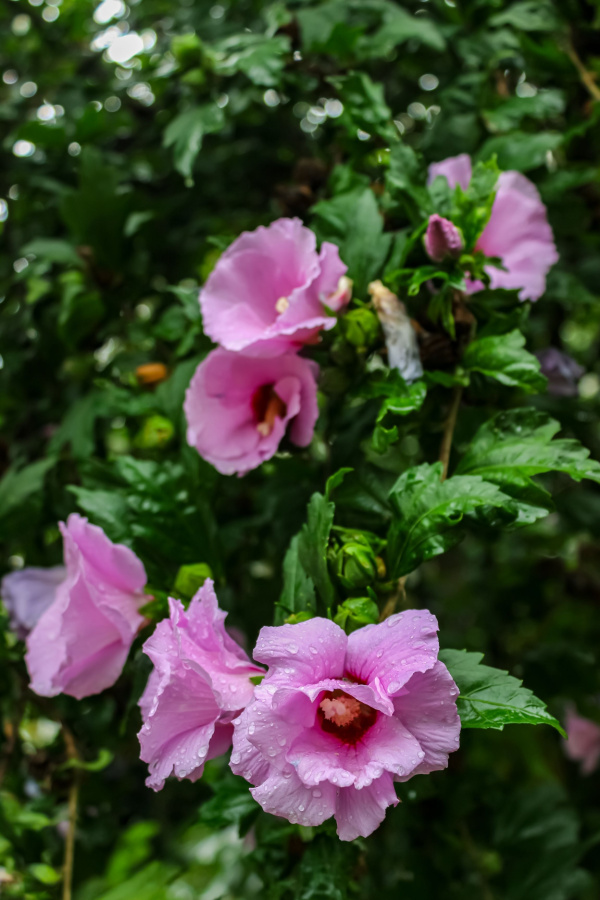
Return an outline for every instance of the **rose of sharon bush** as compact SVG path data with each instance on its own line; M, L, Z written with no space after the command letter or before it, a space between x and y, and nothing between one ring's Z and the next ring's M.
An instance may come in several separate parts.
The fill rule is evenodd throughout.
M133 552L124 545L112 543L102 530L77 514L73 514L60 527L63 536L66 579L57 587L55 599L42 615L28 637L26 659L32 690L44 697L64 693L80 699L110 687L119 677L136 634L144 620L138 609L150 599L142 592L147 580L143 564Z
M519 299L536 301L544 292L547 272L558 259L552 231L547 219L546 209L534 184L520 173L513 171L501 172L498 179L496 195L489 220L478 240L475 249L480 250L488 256L500 258L505 270L490 266L486 268L491 288L519 289ZM471 160L466 153L430 165L428 183L432 183L438 175L445 176L451 188L458 184L466 191L471 178ZM467 281L467 290L471 293L481 290L484 286L481 281Z
M288 427L290 440L301 448L310 444L318 414L316 378L318 367L312 362L292 354L272 358L250 357L218 348L210 353L198 368L187 391L184 406L187 422L187 440L196 450L222 474L244 474L274 455Z
M264 810L303 825L317 825L335 815L339 837L344 841L371 834L383 820L387 806L398 803L393 781L405 781L415 775L446 768L449 754L458 748L460 723L456 707L457 689L446 667L438 659L437 620L427 611L400 612L380 624L366 626L348 635L333 622L319 617L299 624L262 628L253 656L270 667L265 678L255 691L255 697L236 721L230 767L253 784L252 794Z
M20 639L24 639L33 628L46 609L51 605L55 598L58 586L66 578L66 570L64 566L57 566L52 568L30 567L7 574L2 580L0 592L1 598L10 616L10 626Z
M244 350L253 355L275 355L298 348L315 337L319 330L333 327L336 320L332 313L339 311L350 299L351 283L345 276L348 267L339 259L338 247L325 241L317 254L315 234L295 218L282 218L265 227L241 234L221 256L200 295L204 329L214 342L232 351Z
M231 722L251 699L253 692L252 676L263 673L263 669L253 664L242 649L227 633L224 626L225 613L219 609L213 583L209 578L196 594L186 612L179 600L169 599L170 617L160 622L152 635L144 644L144 651L153 662L154 668L139 703L144 723L139 734L141 759L150 765L147 786L159 791L168 776L195 781L202 775L205 761L225 752L231 743L233 728Z

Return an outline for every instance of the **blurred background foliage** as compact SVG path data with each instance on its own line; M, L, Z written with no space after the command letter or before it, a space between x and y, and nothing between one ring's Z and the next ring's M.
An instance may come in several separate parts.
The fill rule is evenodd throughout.
M399 137L431 162L461 152L527 173L545 199L560 252L545 295L522 324L532 349L562 347L586 369L575 398L544 395L527 401L550 413L599 457L600 218L600 7L584 0L436 0L396 3L391 0L102 0L4 0L0 10L0 230L0 530L4 572L25 565L54 565L62 558L57 522L77 508L141 555L159 601L171 589L180 566L205 563L215 576L221 603L252 644L259 627L272 620L285 549L304 521L308 499L341 464L360 467L378 406L343 407L356 359L337 343L324 346L323 411L314 442L302 456L282 453L242 480L221 477L186 445L181 403L189 378L210 344L203 334L196 294L220 253L239 232L284 215L300 215L323 236L334 236L352 268L360 299L391 251L388 233L411 221L411 200L380 217L374 202L393 186L389 147ZM401 804L370 839L351 846L260 813L244 785L217 759L199 784L169 782L159 795L144 788L145 767L138 759L136 702L148 673L138 640L122 678L111 692L78 703L64 696L47 702L28 693L22 646L2 618L0 697L3 725L0 747L0 895L45 900L60 897L69 797L80 791L73 894L76 900L176 900L262 897L305 900L381 897L519 900L594 900L600 895L600 774L583 779L550 729L513 726L504 732L466 732L448 771L400 785ZM486 662L511 670L561 717L569 701L598 720L600 621L600 496L595 485L575 485L552 478L557 512L522 532L471 534L458 549L421 567L407 582L409 600L438 614L443 645L485 651ZM402 420L393 456L366 451L371 469L360 498L341 487L336 495L339 521L352 527L377 511L377 477L436 457L443 420L444 388L438 389L418 422ZM511 391L472 384L456 432L459 451L486 415L482 408L511 405Z

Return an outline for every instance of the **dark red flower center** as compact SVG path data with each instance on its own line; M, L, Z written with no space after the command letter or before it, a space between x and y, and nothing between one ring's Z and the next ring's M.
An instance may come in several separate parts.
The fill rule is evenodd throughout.
M374 723L377 717L377 711L371 707L359 701L340 689L324 692L317 711L318 718L323 731L334 735L345 743L356 744Z
M252 397L251 403L257 429L261 436L266 437L270 434L273 429L276 418L284 418L286 414L287 409L286 405L276 393L272 385L263 385L256 390Z

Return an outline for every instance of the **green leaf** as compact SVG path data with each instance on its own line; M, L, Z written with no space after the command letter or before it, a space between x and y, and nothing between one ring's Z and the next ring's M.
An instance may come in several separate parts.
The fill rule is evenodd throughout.
M343 76L332 76L327 79L336 90L344 106L344 111L341 117L340 121L353 131L352 137L356 136L357 128L371 135L378 135L390 141L398 142L399 138L398 131L392 122L392 113L385 100L383 84L372 81L368 74L362 71L356 71Z
M485 110L483 115L490 129L495 132L509 131L519 126L522 120L529 117L534 119L543 120L561 115L565 108L565 92L558 89L546 89L539 91L534 97L511 97L493 109Z
M443 51L446 46L446 41L433 20L428 16L417 16L393 2L387 2L384 7L383 25L371 35L365 35L359 43L358 52L362 58L380 58L388 56L396 47L408 41L417 41L434 50Z
M168 885L175 879L179 871L176 866L157 861L153 861L130 878L97 897L96 900L141 900L165 900Z
M346 475L352 472L354 468L348 467L340 469L327 479L325 490L325 496L326 500L330 500L332 492L344 481Z
M67 488L75 495L78 505L86 514L90 516L93 522L103 528L110 536L112 540L123 541L128 537L127 519L128 511L126 499L118 492L114 490L95 490L73 485Z
M29 871L35 879L46 885L54 885L61 881L62 877L61 873L49 865L41 863L37 863L29 866Z
M0 482L0 518L1 528L3 532L8 529L14 515L26 514L31 505L37 507L41 506L44 482L47 473L56 464L56 458L51 455L48 459L41 460L19 469L13 466L6 471Z
M528 392L543 391L548 381L541 373L539 360L525 349L525 336L518 330L514 330L507 334L481 337L469 344L462 358L462 365L466 370L479 372L498 381L502 384L511 387L519 387Z
M540 485L531 480L533 476L549 472L562 472L577 481L587 478L600 484L600 463L589 458L589 450L573 439L552 440L560 430L560 424L543 412L528 408L522 408L501 412L480 427L473 439L469 448L457 466L456 473L479 476L496 485L518 501L517 510L519 523L527 523L547 514L550 496Z
M391 489L389 498L395 514L388 536L388 572L395 578L408 574L424 561L445 552L460 541L464 535L463 529L459 527L464 518L486 507L501 507L510 503L510 499L495 486L476 476L457 476L441 481L442 463L424 464L410 469L402 474Z
M457 706L463 728L489 728L501 730L508 724L549 724L565 736L565 732L558 721L546 710L546 705L528 689L522 686L522 681L499 669L481 665L482 653L446 649L440 652L439 658L447 667L459 690Z
M330 534L334 516L335 504L316 492L309 501L307 522L292 540L285 556L283 566L284 583L276 614L276 622L279 624L291 614L307 612L314 616L319 606L322 614L334 606L335 592L328 570L327 555Z
M389 168L386 177L386 185L394 199L398 198L409 204L409 209L415 222L420 223L433 209L430 193L423 183L423 176L421 160L410 146L404 143L397 143L391 148ZM421 233L411 239L410 246L417 240ZM407 255L404 251L403 258Z
M46 260L52 263L67 265L71 267L79 268L83 268L83 261L72 244L64 240L45 238L36 238L21 248L21 253L24 257L31 253L36 257Z
M545 163L547 153L555 150L563 143L563 135L557 132L548 132L527 133L516 131L506 135L493 137L487 140L477 154L478 159L487 160L496 155L500 168L506 170L516 170L522 172L527 172L540 166Z
M215 72L228 76L240 71L254 84L265 87L277 87L285 61L285 57L290 48L289 38L279 35L271 37L252 33L243 33L229 37L214 46L215 62Z
M186 178L191 178L194 162L201 148L204 136L221 130L225 123L225 117L223 111L214 103L194 107L176 116L165 129L163 137L163 143L166 148L172 147L173 151L175 168Z
M316 609L316 598L314 584L312 580L305 571L299 559L298 546L300 536L296 535L292 540L283 560L283 587L276 613L276 624L280 624L289 614L293 615L307 611L313 616Z
M532 31L552 31L557 29L560 24L553 4L547 0L523 0L512 5L506 10L491 17L490 24L497 27L511 25L517 30Z
M359 296L365 293L369 282L379 275L390 249L392 236L383 232L384 224L375 196L370 189L360 189L317 203L312 210L316 218L315 229L321 241L326 240L334 242L339 246L341 258L348 262L348 276L354 280L354 292Z
M304 50L311 50L316 47L320 48L327 44L336 25L344 21L348 6L346 0L330 0L314 7L298 10L297 17L300 28Z
M314 493L311 498L308 505L307 523L302 527L298 537L298 556L301 564L308 576L312 579L325 610L331 608L335 601L335 592L329 574L327 562L327 551L331 529L334 517L335 505L319 493Z
M104 306L99 291L86 291L79 272L67 272L61 280L63 287L58 319L58 330L61 337L70 348L76 347L82 339L91 334L97 327L104 315Z
M250 793L248 783L241 777L228 773L215 782L214 787L215 792L213 797L200 806L200 820L212 828L221 829L234 824L246 832L252 821L260 811L260 807Z

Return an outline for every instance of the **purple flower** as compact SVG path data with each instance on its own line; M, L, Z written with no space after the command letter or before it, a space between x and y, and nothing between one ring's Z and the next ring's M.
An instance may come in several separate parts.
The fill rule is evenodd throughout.
M241 234L221 256L200 294L204 331L217 343L229 350L270 356L298 349L305 343L313 341L320 330L332 328L336 321L334 314L351 299L351 282L344 276L348 268L340 261L338 247L325 241L317 254L315 234L296 219L282 218L265 227Z
M230 747L233 728L231 722L251 699L253 692L251 676L264 673L262 669L251 662L244 651L228 634L224 627L225 613L219 609L212 581L208 579L193 598L187 612L179 600L169 599L170 617L160 622L152 635L144 644L144 651L154 665L146 688L139 702L143 723L139 736L141 759L149 764L149 776L145 784L155 790L160 790L168 776L195 781L201 776L206 761L226 751Z
M475 249L483 251L487 256L500 258L505 270L490 266L485 268L492 288L518 289L520 300L537 300L545 291L547 272L558 259L552 231L547 219L546 209L534 184L519 172L507 171L500 174L490 219L478 240ZM471 178L471 162L467 153L432 164L429 168L428 184L439 175L446 177L451 188L458 184L466 191ZM483 289L482 281L467 281L467 290L472 293Z
M10 616L10 626L20 639L24 640L47 608L51 605L55 598L58 586L66 578L66 570L64 566L57 566L52 568L30 567L7 574L2 580L0 590L1 598Z
M434 262L441 262L448 257L458 257L464 248L462 236L458 228L449 220L442 217L437 214L432 214L429 219L428 226L424 238L425 251Z
M568 739L564 743L564 749L567 756L572 760L581 763L581 773L588 776L597 768L600 761L600 725L579 715L573 707L567 710L565 726Z
M393 783L446 767L449 753L458 748L460 723L456 707L457 688L445 666L438 659L437 620L427 610L399 612L381 624L364 627L347 636L342 629L330 620L315 618L299 624L262 628L253 656L270 667L265 678L255 691L254 699L235 722L231 768L256 786L250 791L265 811L303 825L317 825L335 815L339 837L344 841L371 834L383 820L387 806L398 803Z
M187 438L190 445L196 448L200 455L224 474L244 474L274 455L286 431L294 444L303 447L310 443L318 415L316 377L318 369L314 363L292 354L271 358L251 357L218 348L211 352L198 368L187 391L184 406L187 422Z
M569 397L577 396L578 392L577 383L586 370L568 355L553 347L549 347L535 353L541 365L541 370L548 380L548 393L558 396Z
M69 694L79 699L102 691L114 684L120 674L137 631L144 620L138 610L149 598L143 594L146 577L143 565L136 555L124 545L111 542L101 529L76 513L59 525L63 536L66 577L57 587L55 598L42 615L27 638L26 662L30 677L32 690L42 696L53 696L60 693Z

